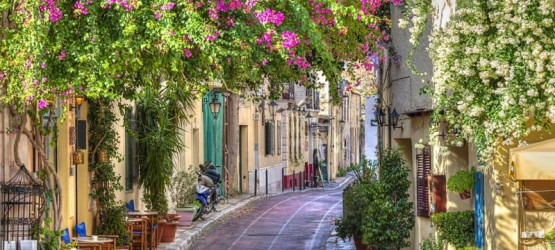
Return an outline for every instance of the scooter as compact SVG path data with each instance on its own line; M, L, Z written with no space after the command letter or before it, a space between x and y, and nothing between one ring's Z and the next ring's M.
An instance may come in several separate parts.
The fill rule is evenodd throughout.
M216 210L215 206L221 200L219 187L221 183L220 173L217 172L214 165L210 162L205 162L205 164L199 164L200 172L197 172L198 178L196 189L196 199L201 203L201 207L197 211L192 220L195 221L199 218L204 219L202 216Z

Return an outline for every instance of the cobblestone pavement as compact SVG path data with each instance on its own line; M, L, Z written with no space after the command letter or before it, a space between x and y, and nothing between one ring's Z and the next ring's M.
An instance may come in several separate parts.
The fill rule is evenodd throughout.
M346 244L341 240L333 240L336 236L331 235L334 228L334 220L342 215L342 187L337 183L329 183L326 188L307 189L303 192L292 192L260 200L250 205L247 211L216 226L197 240L191 249L294 249L355 249L348 246L349 240ZM329 237L333 239L328 242Z

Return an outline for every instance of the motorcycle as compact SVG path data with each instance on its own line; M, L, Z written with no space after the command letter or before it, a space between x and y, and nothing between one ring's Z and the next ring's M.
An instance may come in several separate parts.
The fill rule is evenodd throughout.
M214 165L210 162L206 162L203 166L203 164L199 164L200 172L197 172L198 178L196 189L196 199L200 202L201 206L196 212L192 220L195 221L199 218L205 219L202 216L216 210L215 205L218 204L221 199L220 196L220 186L221 182L220 173L217 172Z

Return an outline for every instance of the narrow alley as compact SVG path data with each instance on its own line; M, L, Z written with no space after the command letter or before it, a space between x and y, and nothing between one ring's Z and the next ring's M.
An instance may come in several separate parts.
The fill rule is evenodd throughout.
M257 202L252 205L248 213L236 217L214 227L211 231L206 233L191 249L325 249L327 241L334 228L334 219L340 217L342 213L342 191L348 182L324 188L311 189L304 192L295 192L274 196Z

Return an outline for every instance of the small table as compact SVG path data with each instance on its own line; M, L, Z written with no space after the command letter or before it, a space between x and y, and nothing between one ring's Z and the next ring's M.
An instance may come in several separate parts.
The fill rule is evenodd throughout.
M78 242L89 243L98 243L102 244L109 243L113 242L113 240L109 238L102 237L98 237L98 239L97 240L93 240L92 237L75 237L72 239Z
M92 237L74 237L73 240L78 242L78 245L82 243L87 245L88 246L92 246L97 247L100 249L109 249L114 245L109 245L114 243L113 239L102 237L98 237L97 240L93 240Z

